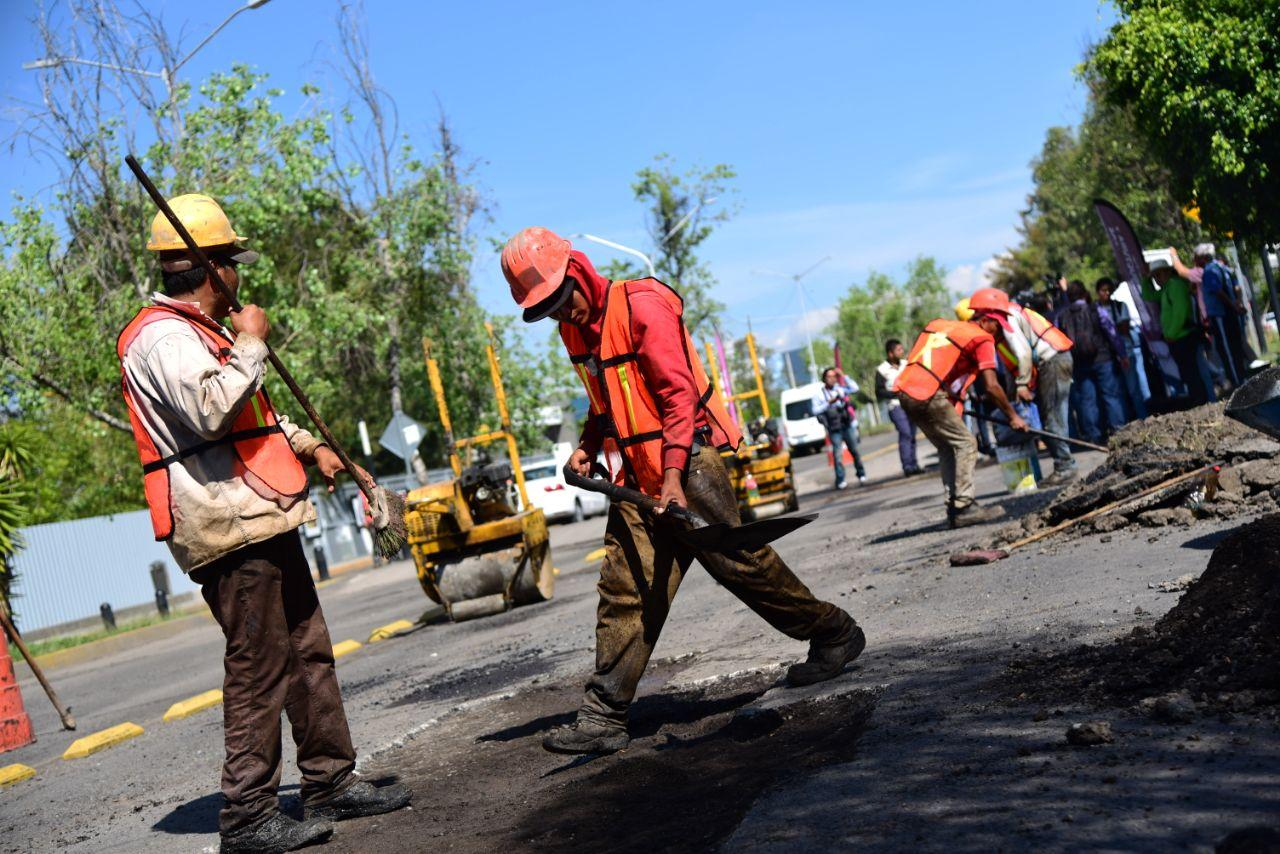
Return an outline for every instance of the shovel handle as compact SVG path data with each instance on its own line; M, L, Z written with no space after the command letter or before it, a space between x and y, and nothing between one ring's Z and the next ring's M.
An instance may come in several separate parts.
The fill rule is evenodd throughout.
M1108 453L1110 448L1098 444L1061 435L1040 429L1028 426L1026 430L1028 434L1061 441L1090 449ZM1008 421L985 415L966 409L964 414L979 420L1009 427Z
M639 491L615 484L607 478L584 477L573 471L567 461L562 471L567 484L589 491L606 495L612 500L634 504L642 510L653 513L659 509L659 501ZM694 527L705 527L707 523L699 516L686 508L675 505L669 505L663 514L687 522ZM596 463L593 467L593 474L603 470Z

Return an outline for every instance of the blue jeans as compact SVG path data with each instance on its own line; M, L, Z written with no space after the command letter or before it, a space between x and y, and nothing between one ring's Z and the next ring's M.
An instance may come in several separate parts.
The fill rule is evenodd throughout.
M1099 399L1101 395L1106 422L1105 428L1108 433L1120 428L1125 422L1122 392L1114 364L1109 360L1086 366L1075 365L1074 378L1070 396L1078 416L1082 438L1091 442L1100 443L1103 437L1103 426L1100 422Z
M859 477L865 477L865 470L859 453L857 439L852 424L837 432L828 432L832 446L835 478L837 485L845 481L845 471L842 460L842 442L847 445L853 459L856 472Z
M1043 362L1040 367L1037 400L1044 430L1063 436L1067 436L1069 403L1073 376L1073 361L1070 352L1063 352ZM1061 440L1045 438L1045 443L1054 460L1054 472L1066 472L1074 469L1075 463L1068 443Z
M889 409L889 416L898 432L898 447L901 465L905 473L911 473L919 470L917 459L916 441L915 434L916 428L905 410L899 405Z
M1136 342L1136 338L1131 338L1129 352L1130 368L1125 373L1125 382L1132 408L1134 417L1138 419L1145 419L1148 414L1146 402L1151 396L1141 346Z

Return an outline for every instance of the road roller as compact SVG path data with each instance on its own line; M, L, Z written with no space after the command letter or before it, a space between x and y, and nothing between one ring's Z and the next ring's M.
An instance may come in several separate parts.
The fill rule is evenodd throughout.
M754 374L755 388L734 394L723 382L720 363L708 341L705 346L714 381L728 400L735 404L753 400L760 408L760 417L747 422L742 406L736 404L732 410L743 433L743 441L737 451L721 452L737 497L741 518L744 523L795 511L799 507L790 452L785 448L780 434L771 420L769 404L765 393L754 335L749 332L745 339Z
M421 586L430 599L442 606L448 618L453 622L504 612L516 606L549 600L553 595L555 578L544 511L529 504L517 444L511 426L492 326L486 322L488 361L502 429L491 431L481 427L480 435L455 439L439 369L427 339L422 340L428 379L434 395L453 474L452 478L411 491L406 498L409 542ZM491 460L488 446L506 442L507 460Z

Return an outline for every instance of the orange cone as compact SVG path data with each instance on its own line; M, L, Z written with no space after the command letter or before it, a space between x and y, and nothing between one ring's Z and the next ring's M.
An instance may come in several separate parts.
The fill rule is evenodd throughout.
M16 749L35 741L35 736L30 719L24 705L8 649L8 639L6 634L0 629L0 673L0 752Z

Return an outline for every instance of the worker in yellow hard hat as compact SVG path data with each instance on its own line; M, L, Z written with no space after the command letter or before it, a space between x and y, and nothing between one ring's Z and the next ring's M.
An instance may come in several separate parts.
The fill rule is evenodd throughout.
M144 490L156 539L167 542L176 563L197 585L225 636L223 807L218 818L222 852L285 851L327 839L333 832L332 821L387 812L407 805L412 793L402 784L377 788L355 776L355 755L334 670L333 650L297 528L315 519L304 466L315 465L329 485L344 466L328 446L275 411L263 387L270 325L262 308L246 304L236 313L163 214L155 216L147 249L157 253L164 286L121 332L117 342L124 396L142 465ZM216 201L204 194L187 194L171 200L170 207L233 295L239 287L238 265L257 261ZM282 714L288 716L297 749L304 817L302 822L278 809ZM229 317L234 336L220 322Z

